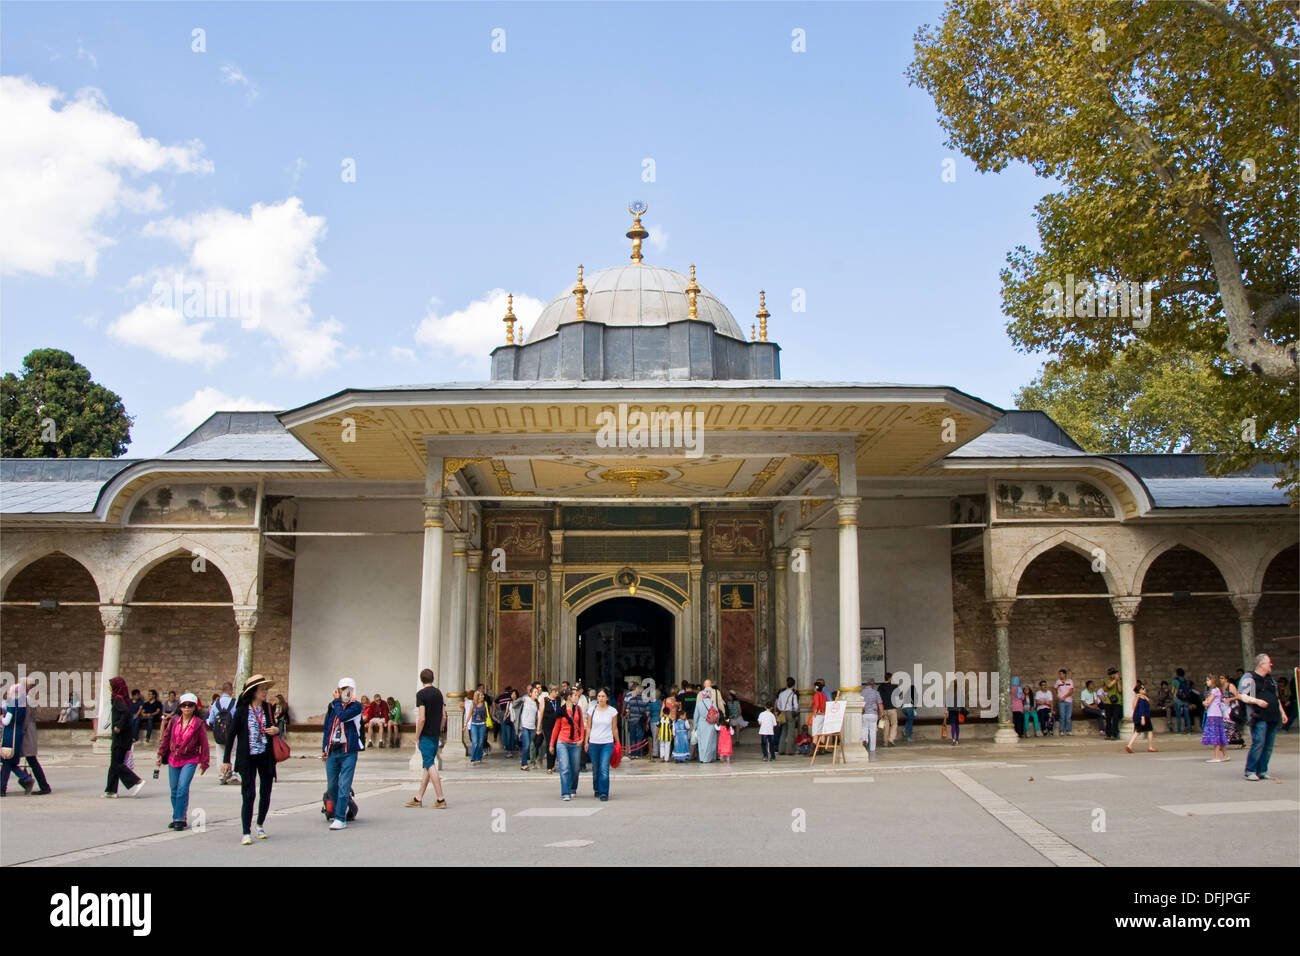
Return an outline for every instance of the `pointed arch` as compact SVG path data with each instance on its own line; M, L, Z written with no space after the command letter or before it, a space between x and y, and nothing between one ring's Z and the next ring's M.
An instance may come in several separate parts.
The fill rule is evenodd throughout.
M1024 551L1012 570L1007 583L1008 591L1007 596L1014 597L1018 590L1021 578L1031 563L1041 555L1057 547L1063 547L1080 555L1090 562L1094 561L1096 550L1100 549L1104 555L1108 553L1102 545L1069 529L1062 529ZM1118 584L1111 561L1105 561L1099 571L1106 583L1108 594L1115 595L1124 593Z
M1161 555L1175 547L1182 546L1198 553L1212 563L1224 580L1227 590L1231 593L1243 593L1250 590L1248 577L1242 573L1237 564L1226 555L1211 541L1192 531L1183 529L1159 541L1144 554L1135 567L1133 577L1133 593L1140 594L1147 574L1154 563Z
M7 594L10 586L19 573L41 559L54 555L61 555L74 561L85 570L93 582L98 600L104 601L105 586L96 572L99 566L92 556L74 544L70 547L63 541L56 547L43 542L28 548L15 557L6 562L3 573L0 577L0 600Z
M247 603L246 595L252 591L252 587L239 579L233 570L239 567L238 563L209 543L181 534L137 556L121 573L112 590L113 603L128 604L142 580L155 566L172 557L201 555L221 573L230 589L234 605Z

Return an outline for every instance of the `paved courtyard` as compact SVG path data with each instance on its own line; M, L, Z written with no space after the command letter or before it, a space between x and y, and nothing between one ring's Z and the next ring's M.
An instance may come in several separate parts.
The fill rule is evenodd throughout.
M609 803L592 799L590 774L582 774L578 799L561 803L557 776L522 771L502 756L483 766L444 774L449 810L410 809L401 806L413 790L406 752L372 751L361 756L355 785L361 817L344 832L328 832L319 809L324 769L318 760L295 758L282 767L267 825L269 839L249 847L239 846L239 789L218 784L214 769L194 783L190 811L202 810L206 828L177 833L164 829L170 817L165 774L135 798L102 801L104 759L66 747L41 754L55 793L27 798L14 783L0 807L0 863L46 866L235 865L252 861L278 865L333 864L341 848L365 858L399 865L554 861L562 853L581 863L679 864L703 857L724 865L782 861L868 865L1190 866L1202 864L1207 846L1231 847L1250 837L1271 866L1300 864L1300 734L1280 736L1272 764L1275 780L1250 784L1242 779L1245 751L1233 750L1228 764L1210 765L1196 739L1160 736L1158 754L1125 754L1119 746L1081 738L1037 740L1006 749L978 740L955 747L935 741L881 750L875 763L834 770L822 757L810 772L807 758L786 757L765 765L749 739L731 767L627 762L613 776Z

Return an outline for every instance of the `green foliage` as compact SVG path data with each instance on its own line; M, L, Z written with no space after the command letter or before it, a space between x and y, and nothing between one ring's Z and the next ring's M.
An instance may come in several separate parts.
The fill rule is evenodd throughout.
M128 416L118 395L92 380L88 369L76 362L72 354L56 349L36 349L24 357L22 377L7 372L0 381L0 455L13 458L66 457L117 457L125 452L129 442L132 419Z
M1027 388L1030 404L1049 410L1084 445L1103 449L1192 447L1223 452L1213 467L1227 470L1265 459L1285 464L1295 494L1297 391L1296 340L1300 325L1300 255L1295 232L1300 213L1297 119L1300 18L1295 4L1193 1L1185 3L1060 0L951 0L940 25L919 30L909 80L933 94L950 148L960 149L983 171L998 171L1017 160L1064 185L1036 204L1039 250L1013 249L1001 277L1008 332L1018 350L1055 353L1042 376ZM1068 307L1055 315L1046 300L1050 282L1064 286L1069 275L1077 282L1153 283L1152 314L1144 320ZM1162 358L1148 381L1142 360L1123 356L1139 347ZM1160 426L1157 399L1138 400L1148 387L1174 401ZM1241 438L1245 419L1255 422L1254 442ZM1118 376L1120 393L1108 402L1104 392ZM1174 382L1180 360L1193 381ZM1087 393L1071 400L1071 387Z

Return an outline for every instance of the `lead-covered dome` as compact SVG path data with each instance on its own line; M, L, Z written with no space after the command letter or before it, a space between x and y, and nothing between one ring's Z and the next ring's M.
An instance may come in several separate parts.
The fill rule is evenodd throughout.
M687 288L691 283L688 276L670 269L637 263L604 269L583 278L587 290L584 303L585 321L623 327L660 326L690 318ZM577 301L571 287L546 305L525 340L530 343L554 334L560 325L577 320ZM724 335L743 341L744 335L731 313L711 292L701 287L696 296L697 320L708 323Z

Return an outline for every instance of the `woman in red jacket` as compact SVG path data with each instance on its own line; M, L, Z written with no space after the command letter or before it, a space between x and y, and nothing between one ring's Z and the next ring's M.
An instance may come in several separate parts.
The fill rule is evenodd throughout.
M168 764L173 818L168 828L178 830L186 829L190 786L197 766L200 774L205 773L211 763L206 724L198 715L198 699L194 694L186 693L180 697L177 712L168 718L162 729L156 763L159 768L165 760Z
M550 754L558 754L558 765L563 801L570 801L577 791L581 751L585 730L585 716L579 702L581 691L574 687L555 720L550 736Z

